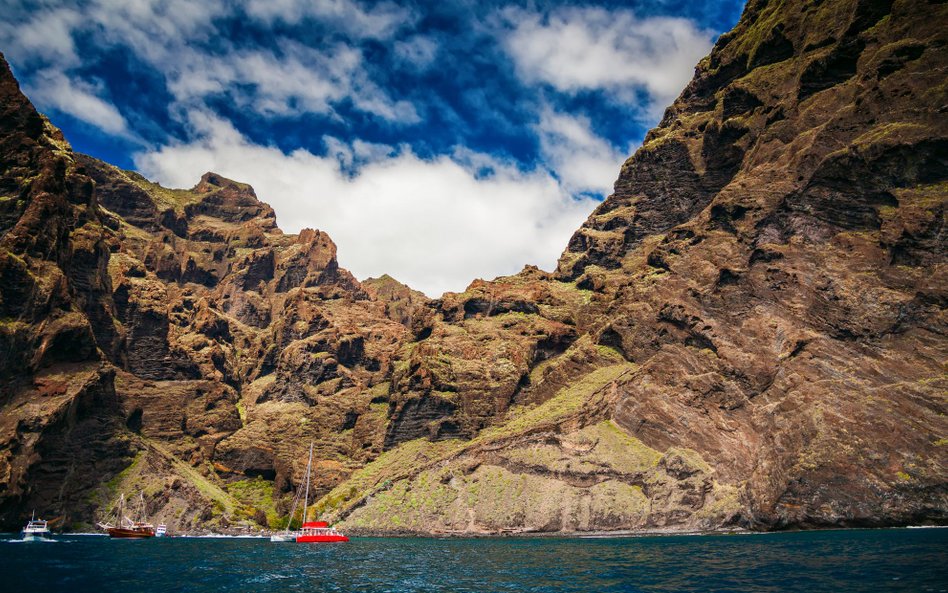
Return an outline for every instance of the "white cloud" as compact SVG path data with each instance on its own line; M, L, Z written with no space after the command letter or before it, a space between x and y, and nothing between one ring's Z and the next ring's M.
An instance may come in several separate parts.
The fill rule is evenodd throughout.
M342 43L318 51L293 41L283 40L279 44L279 55L269 50L238 50L219 55L206 54L186 48L166 73L169 79L169 89L178 101L189 103L216 95L227 95L239 105L266 116L297 116L303 113L333 113L335 105L347 99L356 109L389 121L405 124L420 121L412 103L394 100L366 75L361 51Z
M368 11L358 3L351 0L251 0L245 4L245 10L251 17L268 24L279 21L289 24L296 24L309 17L330 24L354 38L366 38L387 39L401 27L414 22L414 15L407 9L390 2L377 3Z
M645 89L662 108L674 99L692 76L694 64L711 50L713 33L698 29L692 21L680 18L660 17L637 18L630 10L607 10L599 8L564 8L545 15L513 8L503 13L509 28L504 35L504 43L520 74L527 82L545 82L564 92L571 93L591 89L607 89L629 102L634 101L634 89Z
M81 63L71 35L71 30L81 22L82 16L76 11L69 9L40 11L24 22L19 22L13 18L7 18L0 21L0 38L5 39L4 51L8 53L8 58L20 62L57 62L66 66L73 66Z
M305 111L323 113L331 111L331 104L345 97L349 86L344 81L355 73L361 61L360 52L341 44L320 53L297 44L284 43L284 56L278 57L268 50L253 50L235 51L222 55L208 54L184 48L182 59L166 71L169 81L169 90L177 100L186 102L210 96L226 94L242 105L264 115L289 115Z
M359 145L348 147L334 139L327 139L331 154L322 158L302 149L286 154L276 148L252 144L227 122L207 113L193 113L191 121L202 140L187 144L175 144L135 156L136 167L144 174L173 187L191 187L203 172L211 170L253 185L261 199L275 207L281 227L291 233L308 226L327 231L339 247L339 262L361 278L387 273L435 297L447 290L462 291L473 278L514 273L527 263L551 270L569 237L596 204L592 199L575 200L551 175L543 171L526 172L490 156L477 153L423 160L404 147L393 153L390 147ZM353 177L342 170L339 162L360 153L371 160ZM478 174L486 168L493 174Z
M612 186L621 165L631 151L631 147L619 151L593 132L588 118L556 112L548 108L541 114L540 122L535 126L540 142L541 151L548 166L556 173L566 190L572 193L590 192L605 195L612 193Z
M60 72L45 70L34 75L33 83L24 89L26 93L33 100L95 126L110 134L130 137L126 121L113 104L97 96L99 89L85 82L72 80Z
M41 108L54 108L72 114L75 110L62 109L62 101L45 101L63 88L62 79L74 79L73 69L82 65L84 57L77 53L73 39L80 34L92 35L97 48L126 48L163 77L173 97L188 109L200 108L213 97L225 96L240 106L264 116L297 116L307 113L331 114L337 104L347 101L357 110L394 123L411 124L420 120L411 102L394 99L370 79L360 48L341 41L330 47L316 49L276 35L271 49L237 49L217 29L214 21L222 17L243 18L244 13L234 4L220 0L193 3L189 0L94 0L71 7L48 8L39 12L28 6L14 7L8 20L0 23L0 41L17 63L40 63L47 75L33 80L33 89ZM350 31L354 39L385 38L415 18L409 10L385 2L366 10L352 0L331 0L316 2L289 0L246 4L245 10L266 22L281 20L292 23L304 17L318 19L339 31ZM88 121L110 121L99 104ZM182 105L170 105L169 112L176 112ZM101 129L112 133L114 127Z

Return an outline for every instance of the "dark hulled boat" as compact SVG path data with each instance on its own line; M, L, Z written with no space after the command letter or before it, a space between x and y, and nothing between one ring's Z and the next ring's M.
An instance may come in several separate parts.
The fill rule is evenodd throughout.
M115 513L116 523L103 522L98 524L99 527L107 532L110 538L123 539L144 539L156 536L156 529L154 525L145 521L144 502L143 495L140 495L140 517L138 521L134 521L125 515L125 501L124 494L122 494L115 508ZM163 532L163 525L159 525L159 529Z
M149 538L155 536L155 529L153 525L145 523L136 523L128 527L113 527L107 528L108 535L112 538L139 539Z

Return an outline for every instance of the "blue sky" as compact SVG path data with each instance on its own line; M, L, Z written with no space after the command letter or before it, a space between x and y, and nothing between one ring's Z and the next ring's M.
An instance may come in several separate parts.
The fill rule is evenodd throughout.
M716 37L737 23L742 1L566 2L360 2L356 0L250 0L246 2L163 0L95 0L79 3L2 1L6 20L0 24L0 46L29 97L64 131L76 150L142 173L168 186L191 187L206 169L249 183L275 208L280 226L289 233L308 226L328 231L338 245L340 263L361 278L388 273L434 297L446 290L462 291L471 279L513 273L529 263L551 270L571 233L609 192L622 163L692 76L694 64L707 53Z

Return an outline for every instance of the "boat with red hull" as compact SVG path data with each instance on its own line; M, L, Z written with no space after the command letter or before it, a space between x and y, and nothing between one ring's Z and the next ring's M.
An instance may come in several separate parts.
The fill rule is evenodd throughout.
M313 443L310 444L309 457L304 482L305 490L298 489L287 523L287 528L282 532L271 535L271 542L320 543L335 543L348 542L349 538L332 527L328 523L321 521L307 521L309 508L308 503L309 489L312 477ZM302 521L301 529L292 531L289 526L292 522L295 514L297 504L301 497L301 493L303 502Z
M155 529L153 525L145 523L137 523L127 526L106 528L109 537L120 539L143 539L155 537Z
M303 524L299 534L296 538L296 543L327 543L348 542L349 538L343 534L337 531L334 527L330 527L327 522L318 521L314 522L307 522Z
M107 532L110 538L117 539L145 539L165 535L165 525L159 525L157 531L154 525L145 521L145 507L143 494L140 494L139 520L133 520L125 515L125 497L123 492L113 510L115 522L101 522L97 525Z

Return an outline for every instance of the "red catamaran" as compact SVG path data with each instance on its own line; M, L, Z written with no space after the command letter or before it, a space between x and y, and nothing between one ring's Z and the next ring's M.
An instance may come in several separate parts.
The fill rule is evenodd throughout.
M349 538L332 527L328 523L320 521L306 521L308 513L308 495L312 472L313 443L311 443L305 481L305 493L303 497L304 503L302 518L303 522L300 530L291 531L289 525L294 515L300 492L298 491L292 507L286 529L282 532L271 536L271 542L321 543L349 542Z
M346 542L350 539L343 534L337 531L334 527L330 527L327 522L318 521L303 523L300 534L296 538L296 543L321 543Z

